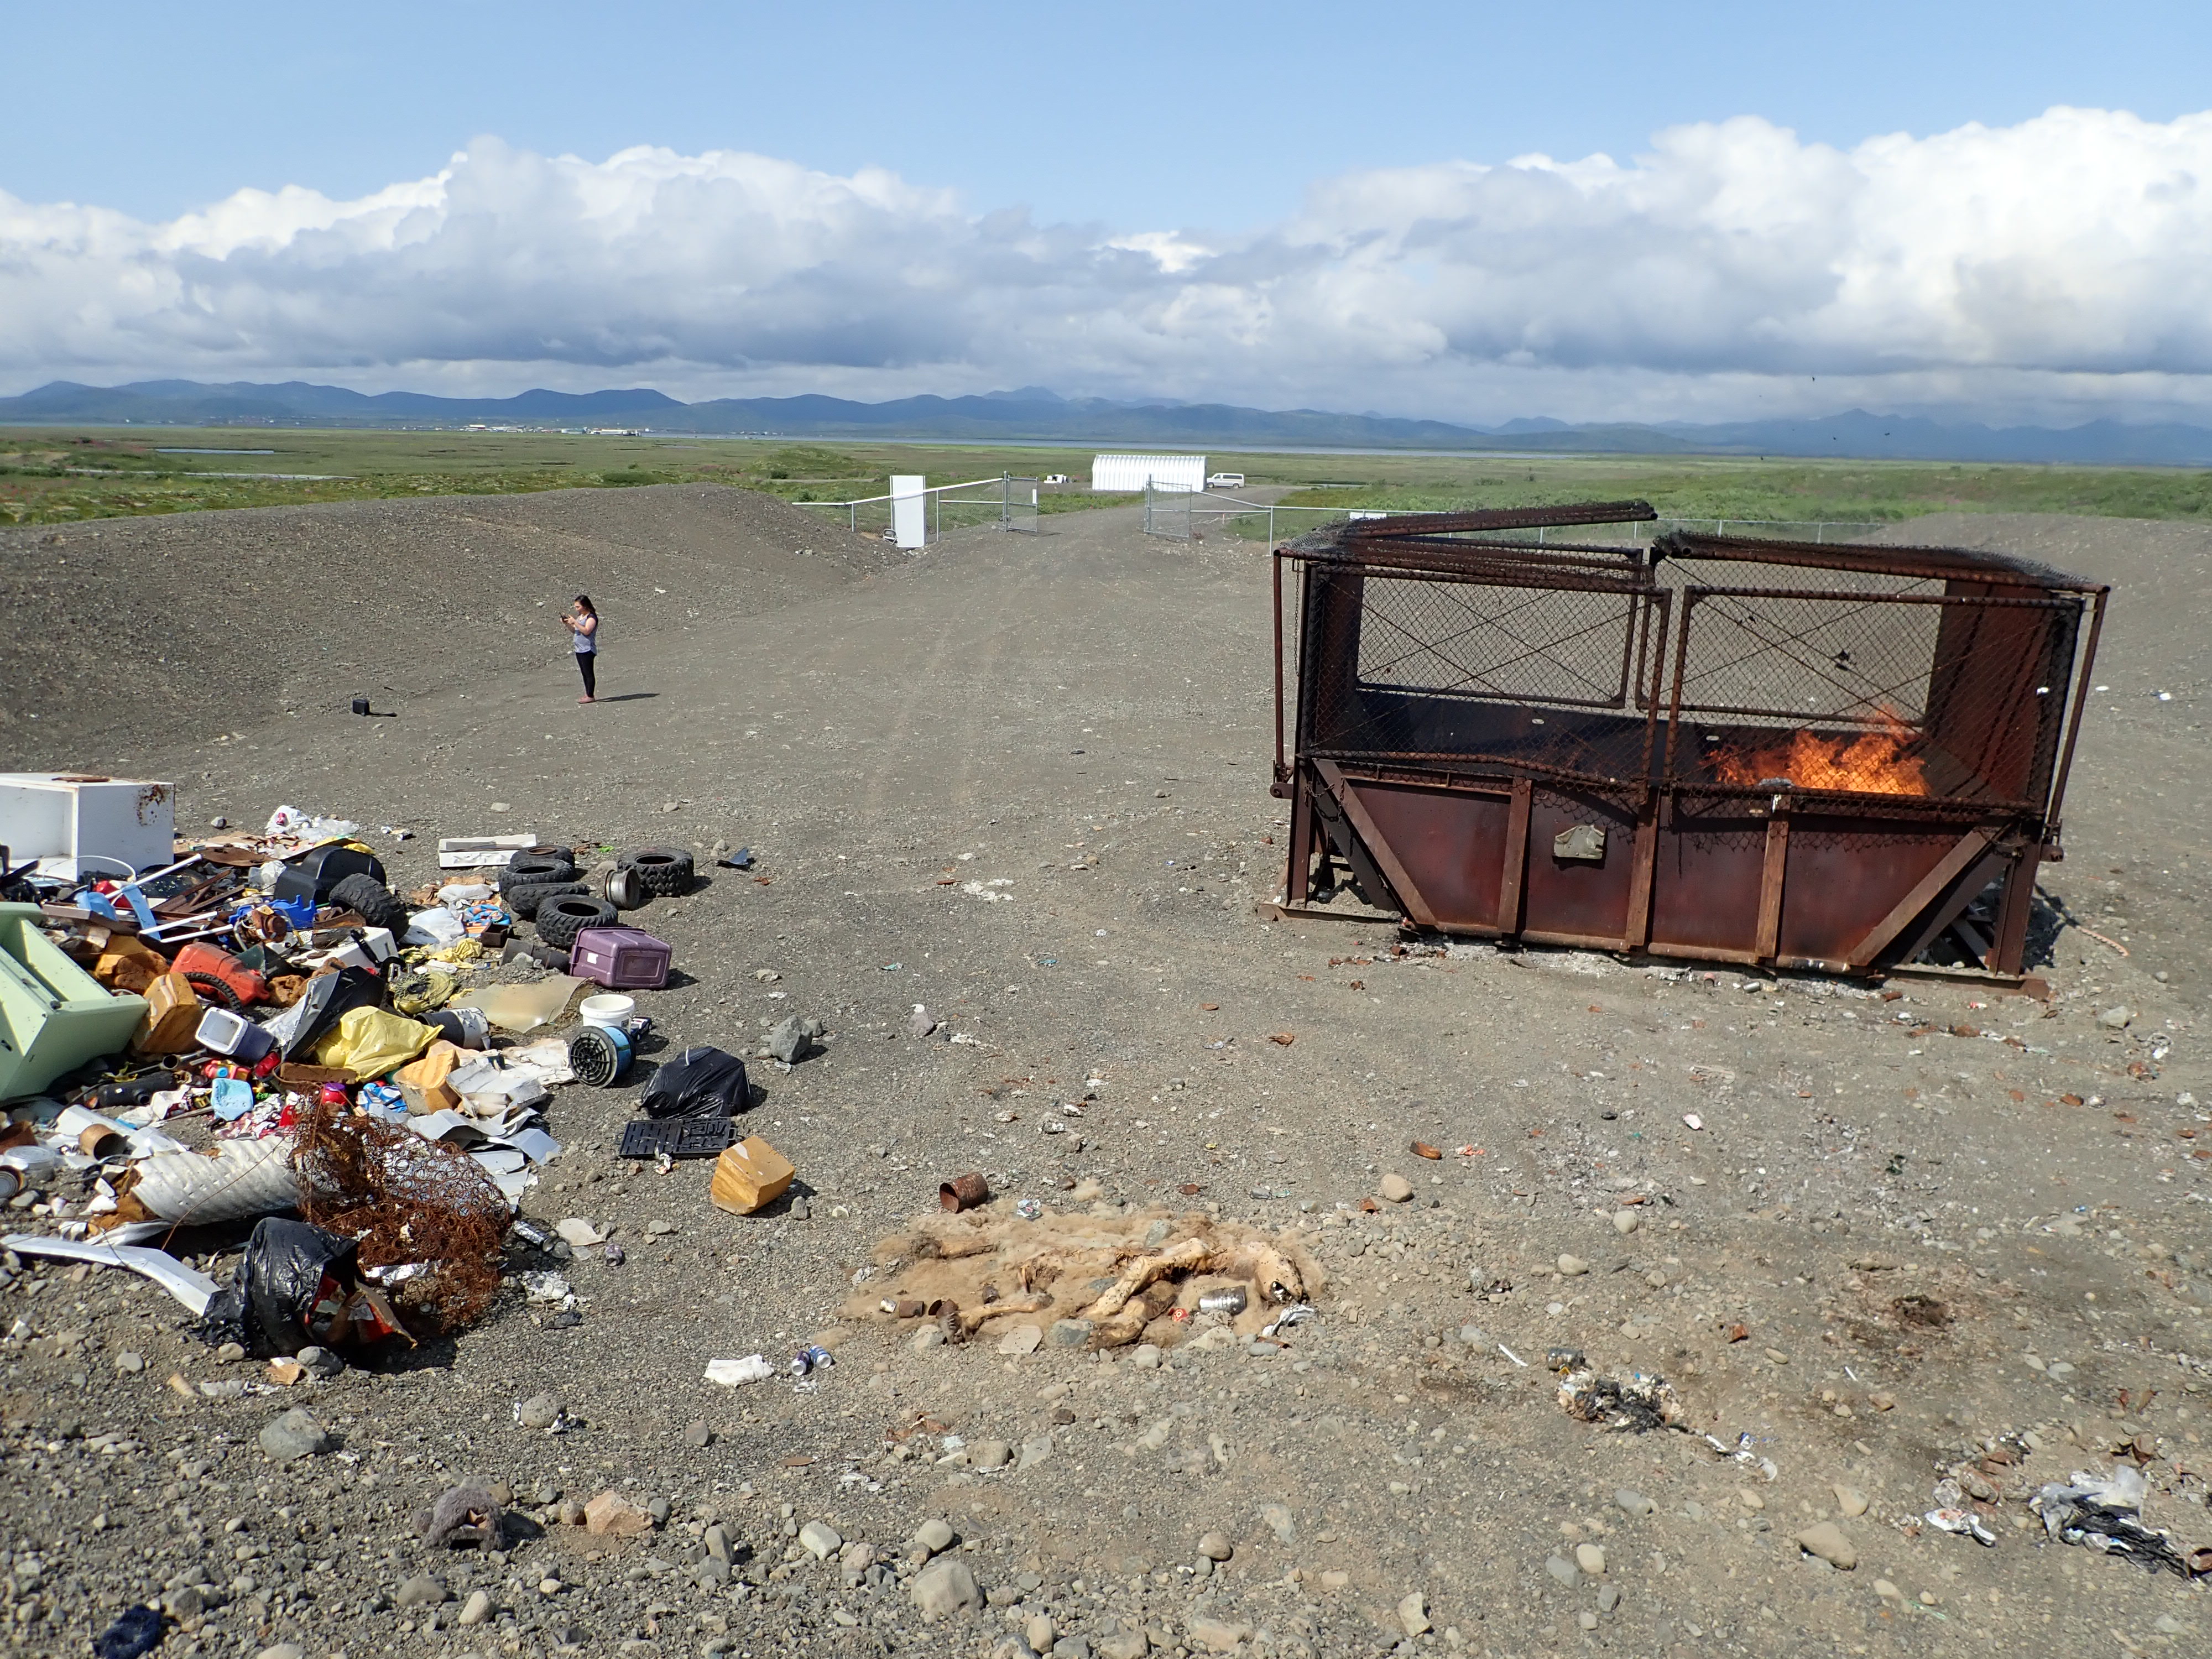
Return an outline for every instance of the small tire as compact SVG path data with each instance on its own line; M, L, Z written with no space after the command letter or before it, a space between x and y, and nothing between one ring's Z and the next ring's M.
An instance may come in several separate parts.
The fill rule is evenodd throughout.
M543 899L538 909L536 920L540 939L560 949L572 949L578 934L586 928L615 926L618 915L613 905L580 893Z
M582 882L570 880L532 883L517 885L504 895L505 902L516 917L522 920L533 920L544 902L551 898L586 894L588 890Z
M568 854L517 853L501 871L498 878L499 890L504 895L522 885L569 882L575 879L576 866Z
M623 867L635 870L647 892L656 896L673 896L688 891L695 881L695 866L690 852L668 847L651 847L623 855L619 861Z
M397 937L408 930L410 912L407 906L376 879L363 872L344 877L331 890L329 902L337 907L359 914L370 927L388 929Z
M189 972L185 975L195 994L210 1005L234 1013L242 1012L247 1006L240 994L225 981L212 974Z

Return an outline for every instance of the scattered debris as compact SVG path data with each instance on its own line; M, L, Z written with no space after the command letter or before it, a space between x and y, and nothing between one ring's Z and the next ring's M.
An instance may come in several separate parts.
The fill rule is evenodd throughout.
M2148 1484L2140 1468L2118 1467L2107 1476L2075 1470L2065 1483L2046 1483L2028 1502L2040 1517L2047 1535L2053 1540L2130 1559L2151 1571L2168 1571L2185 1577L2197 1576L2212 1565L2193 1566L2191 1558L2203 1552L2182 1553L2166 1529L2148 1528L2140 1518Z

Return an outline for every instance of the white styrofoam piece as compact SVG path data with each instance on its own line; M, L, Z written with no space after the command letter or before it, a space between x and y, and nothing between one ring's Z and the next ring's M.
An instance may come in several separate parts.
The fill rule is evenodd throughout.
M75 1241L41 1236L18 1234L0 1239L0 1246L19 1254L73 1260L100 1265L120 1267L149 1278L170 1293L196 1317L203 1316L216 1286L214 1281L165 1251L144 1246L118 1245L102 1240Z
M534 1164L544 1164L559 1156L562 1149L560 1144L543 1128L531 1127L514 1133L507 1137L508 1143L524 1154Z
M536 836L526 834L485 837L442 837L439 845L439 865L441 869L495 868L506 865L516 853L538 844Z

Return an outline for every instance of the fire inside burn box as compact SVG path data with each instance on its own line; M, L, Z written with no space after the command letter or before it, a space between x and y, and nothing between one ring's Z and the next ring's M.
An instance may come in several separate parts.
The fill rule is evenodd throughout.
M1277 550L1277 792L1293 804L1285 905L1301 910L1340 887L1425 931L1859 975L1923 965L2019 980L2039 864L2061 858L2060 811L2108 588L2013 556L1953 549L1763 540L1673 532L1644 542L1633 528L1656 519L1648 503L1632 502L1357 520Z

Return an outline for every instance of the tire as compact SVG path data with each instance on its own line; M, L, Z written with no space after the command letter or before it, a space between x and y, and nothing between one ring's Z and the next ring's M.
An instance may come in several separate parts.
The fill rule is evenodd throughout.
M497 883L500 892L505 894L523 884L569 882L575 879L576 867L571 857L564 853L517 853L500 872Z
M389 929L397 937L407 930L410 914L406 905L379 882L364 873L344 877L331 890L330 903L358 913L370 927Z
M580 894L545 898L538 908L536 919L540 939L560 949L572 949L577 936L583 929L614 926L618 915L614 907L604 901Z
M517 885L504 894L505 902L519 919L528 920L534 918L544 902L550 898L583 895L588 890L583 882L569 881L536 882Z
M204 1000L214 1006L235 1013L242 1012L246 1006L238 993L224 981L216 975L203 973L187 973L185 976L193 991Z
M656 896L671 896L687 892L694 884L695 872L691 854L679 848L654 846L623 855L619 861L623 866L635 870L647 891Z

